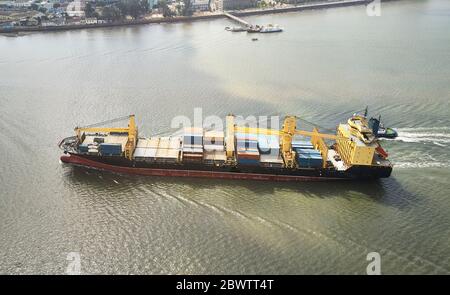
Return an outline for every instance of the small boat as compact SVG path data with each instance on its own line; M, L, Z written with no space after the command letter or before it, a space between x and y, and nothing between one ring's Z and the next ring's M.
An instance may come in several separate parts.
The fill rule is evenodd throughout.
M260 30L260 33L271 33L282 32L283 30L282 28L277 25L274 25L270 24L266 26L262 26Z
M384 138L393 139L397 137L398 136L398 132L392 128L388 127L385 127L381 121L381 115L377 118L372 117L367 121L368 116L368 107L366 107L363 115L358 115L363 117L367 122L367 125L372 131L373 135L378 138Z
M369 125L376 137L381 138L387 138L392 139L397 137L398 136L398 132L392 128L388 127L385 127L381 122L381 116L378 117L380 118L371 118L368 123Z
M250 40L254 41L258 41L258 38L253 38Z

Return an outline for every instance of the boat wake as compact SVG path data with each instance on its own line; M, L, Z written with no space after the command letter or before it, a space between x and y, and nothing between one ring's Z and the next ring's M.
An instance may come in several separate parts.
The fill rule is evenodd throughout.
M445 162L431 161L425 162L427 161L422 162L414 161L416 162L409 161L407 162L394 162L394 167L397 168L449 168L450 166L450 162Z
M431 143L442 147L446 147L450 145L450 127L419 127L417 128L401 128L397 129L398 133L398 137L392 140L400 141L408 143Z

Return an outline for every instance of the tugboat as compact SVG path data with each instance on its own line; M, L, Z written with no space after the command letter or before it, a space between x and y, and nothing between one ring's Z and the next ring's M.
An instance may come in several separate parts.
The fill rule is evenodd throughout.
M362 118L367 121L367 125L371 130L374 136L378 138L384 138L393 139L397 137L398 136L398 132L392 128L388 127L385 127L381 121L381 116L380 114L378 118L371 117L368 121L367 119L368 115L368 107L366 107L363 115L359 115L355 114L354 116L358 116Z
M368 123L370 128L372 129L374 134L379 138L384 138L393 139L397 137L398 136L398 132L392 128L388 127L385 127L381 122L381 115L377 118L370 118Z

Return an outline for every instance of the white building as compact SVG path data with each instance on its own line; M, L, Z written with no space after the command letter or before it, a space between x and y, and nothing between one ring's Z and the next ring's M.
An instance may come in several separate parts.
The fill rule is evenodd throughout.
M192 2L192 9L195 11L209 11L209 0L191 0Z
M97 24L98 22L97 18L86 18L85 20L86 24Z
M75 0L74 2L70 2L67 7L66 12L68 16L73 17L84 17L85 15L84 8L85 10L85 1L83 0Z

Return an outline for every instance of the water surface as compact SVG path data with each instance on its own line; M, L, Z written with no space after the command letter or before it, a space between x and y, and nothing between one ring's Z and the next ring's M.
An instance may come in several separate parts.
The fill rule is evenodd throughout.
M252 35L223 31L230 24L226 19L184 23L32 34L16 38L0 37L0 273L65 273L67 252L80 252L83 274L206 274L365 274L367 252L378 251L382 258L382 272L392 274L450 274L450 104L450 3L444 0L383 2L381 17L367 17L364 6L250 17L252 23L276 23L286 28L282 34L257 35L259 41L251 42ZM170 120L177 115L193 116L194 107L202 107L204 115L275 115L294 114L318 124L326 131L367 105L373 114L381 113L385 122L399 129L399 140L383 142L395 166L392 178L370 183L282 183L123 176L59 164L60 150L55 146L61 138L72 134L74 126L92 123L133 113L137 116L140 133L144 135L171 133Z

